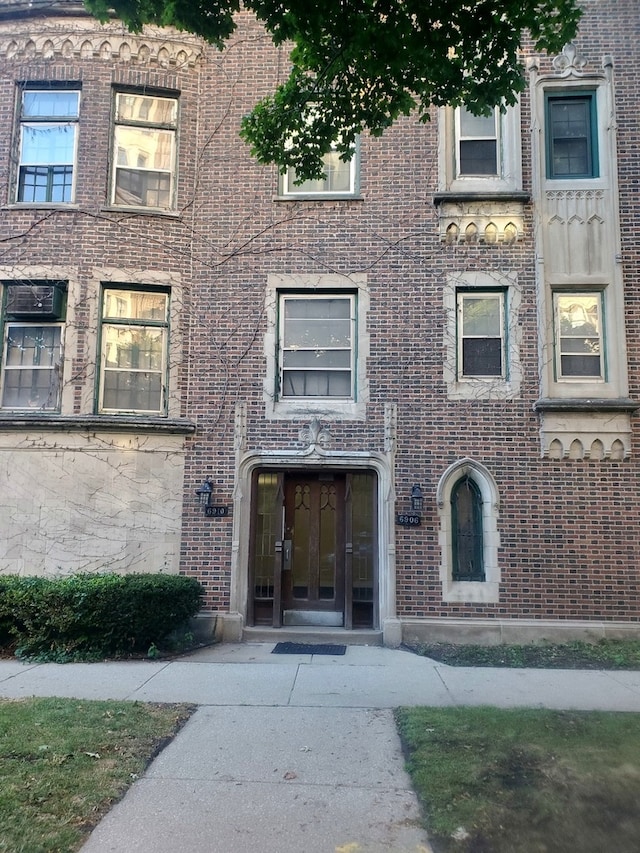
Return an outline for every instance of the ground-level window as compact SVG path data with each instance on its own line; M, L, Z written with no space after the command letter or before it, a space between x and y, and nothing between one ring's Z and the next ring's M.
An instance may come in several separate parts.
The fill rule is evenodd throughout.
M99 411L106 412L152 414L165 415L167 405L169 308L169 292L165 290L145 289L130 289L126 287L104 287L102 298L100 382L99 387Z
M459 480L452 489L451 498L452 526L452 554L453 558L452 577L454 581L485 581L483 543L482 496L477 483L467 474Z
M4 308L2 316L3 338L0 403L2 409L25 410L60 411L63 365L64 322L66 309L66 284L62 282L4 282Z
M457 291L458 342L458 377L503 377L505 364L505 296L503 291L493 292L475 291Z
M566 379L603 378L602 292L593 293L557 292L554 295L554 310L556 366L557 379Z
M441 564L440 573L443 600L453 602L495 602L499 600L500 571L498 561L499 536L497 526L499 507L499 496L495 480L485 466L471 459L463 459L450 466L441 476L436 495L440 525Z
M16 200L23 203L68 203L73 201L80 95L80 90L71 88L24 88L20 94L20 122L19 161Z
M298 294L289 293L280 295L279 361L280 369L280 397L285 398L332 398L353 399L355 395L354 379L355 373L355 338L356 298L354 294Z

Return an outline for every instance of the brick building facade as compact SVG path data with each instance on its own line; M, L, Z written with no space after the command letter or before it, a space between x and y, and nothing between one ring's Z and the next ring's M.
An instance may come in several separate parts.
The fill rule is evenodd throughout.
M3 339L0 387L0 572L50 575L99 570L182 572L196 576L206 588L205 620L223 638L270 635L284 626L310 636L320 628L393 644L422 638L494 641L637 633L640 524L638 446L640 305L636 285L640 249L635 220L640 163L638 122L640 16L634 0L588 0L578 39L557 58L523 53L530 85L516 107L480 120L454 109L434 110L427 125L403 118L380 139L361 138L350 165L328 157L327 180L301 185L255 162L238 136L240 118L286 74L287 58L248 15L222 53L185 34L151 29L132 36L117 21L100 26L74 2L15 3L0 11L0 269ZM195 502L204 482L209 509Z

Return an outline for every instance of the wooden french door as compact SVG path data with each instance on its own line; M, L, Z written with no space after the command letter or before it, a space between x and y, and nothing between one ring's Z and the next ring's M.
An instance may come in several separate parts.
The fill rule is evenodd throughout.
M303 471L286 475L284 481L284 525L282 595L283 618L286 624L321 624L344 626L345 518L344 506L345 490L345 473L311 473Z
M338 627L374 627L376 607L376 478L373 472L293 470L277 472L257 472L254 482L251 538L248 618L249 624L329 626Z

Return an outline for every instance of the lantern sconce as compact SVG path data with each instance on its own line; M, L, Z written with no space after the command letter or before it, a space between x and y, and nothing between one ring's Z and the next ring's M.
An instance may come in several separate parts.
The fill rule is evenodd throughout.
M416 484L412 487L411 494L411 513L418 515L422 515L424 500L422 490L420 486Z
M207 476L200 487L195 491L198 504L204 507L208 507L211 503L213 487L211 478Z
M197 503L204 508L204 516L211 518L221 518L231 516L231 507L227 505L212 505L213 489L213 484L211 479L208 475L200 487L195 490L197 498Z

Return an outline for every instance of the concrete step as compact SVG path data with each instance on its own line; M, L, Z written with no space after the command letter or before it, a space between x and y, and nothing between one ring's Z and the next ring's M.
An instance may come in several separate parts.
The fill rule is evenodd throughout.
M354 645L382 646L383 642L382 631L367 629L346 630L341 628L314 626L284 626L280 628L259 627L244 627L243 632L243 641L261 643L293 642L304 643L324 643Z

